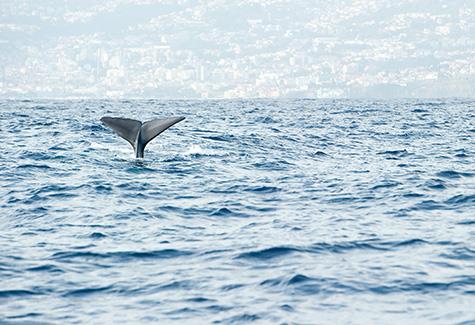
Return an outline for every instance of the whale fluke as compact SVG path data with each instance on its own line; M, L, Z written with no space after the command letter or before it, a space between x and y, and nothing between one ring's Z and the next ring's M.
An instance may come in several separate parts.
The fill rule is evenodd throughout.
M175 117L151 120L144 123L137 120L124 118L108 117L102 117L101 120L104 124L112 129L120 136L129 142L134 149L136 158L144 158L144 150L146 145L157 136L173 125L185 119L184 117Z
M141 122L136 120L123 118L104 117L100 119L103 123L112 129L120 136L126 140L135 148L135 143L139 132L141 128L142 124Z

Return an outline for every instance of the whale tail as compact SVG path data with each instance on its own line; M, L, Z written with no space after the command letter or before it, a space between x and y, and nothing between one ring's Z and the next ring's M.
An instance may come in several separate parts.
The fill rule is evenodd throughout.
M137 120L124 118L106 117L102 117L101 120L104 124L112 129L121 137L128 141L132 146L135 152L136 158L144 158L144 150L146 145L157 136L173 125L185 119L184 117L175 117L151 120L144 123Z

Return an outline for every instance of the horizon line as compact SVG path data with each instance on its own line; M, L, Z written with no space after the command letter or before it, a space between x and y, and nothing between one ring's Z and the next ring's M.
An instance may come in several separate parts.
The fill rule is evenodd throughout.
M459 96L424 97L370 97L372 96L364 97L328 97L236 97L226 98L220 97L200 98L166 97L86 97L77 97L73 96L55 97L0 97L0 100L24 101L45 100L105 100L112 101L135 100L146 100L169 101L208 101L206 100L221 101L248 100L445 100L449 99L466 100L475 100L475 94L473 97Z

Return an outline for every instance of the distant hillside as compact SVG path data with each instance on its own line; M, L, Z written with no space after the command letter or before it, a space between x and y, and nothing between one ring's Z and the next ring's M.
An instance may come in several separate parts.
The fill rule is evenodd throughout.
M0 7L0 97L174 97L178 98L283 97L421 97L456 96L475 97L475 8L471 1L413 0L389 1L385 0L299 1L282 0L200 1L185 0L165 1L138 0L110 1L48 1L3 1Z

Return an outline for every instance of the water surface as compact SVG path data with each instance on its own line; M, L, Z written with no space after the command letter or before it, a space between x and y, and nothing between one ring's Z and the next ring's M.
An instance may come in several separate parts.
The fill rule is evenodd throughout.
M60 324L146 323L293 323L452 323L475 322L475 101L462 100L358 101L354 100L136 101L0 101L0 321L11 323L34 322ZM136 160L128 143L98 122L103 115L128 117L144 120L168 116L186 115L186 120L170 128L147 146L144 160Z

